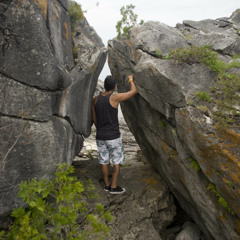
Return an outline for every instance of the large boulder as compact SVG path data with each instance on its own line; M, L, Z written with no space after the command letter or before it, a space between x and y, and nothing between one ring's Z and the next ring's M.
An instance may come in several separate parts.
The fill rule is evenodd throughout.
M100 38L89 25L85 18L79 20L75 26L73 38L71 32L71 27L67 0L21 0L2 0L0 4L0 92L0 164L1 168L0 185L0 217L8 215L12 208L22 203L16 196L18 191L18 185L21 181L33 178L51 178L59 163L72 163L75 155L82 149L83 139L89 135L91 130L91 102L98 78L106 59L106 50ZM81 43L81 49L77 48L78 60L74 61L72 44L76 44L77 38Z
M83 18L81 22L75 27L73 37L74 48L77 53L75 57L75 67L71 70L70 75L72 76L73 80L70 86L66 88L62 96L59 110L59 115L65 118L70 119L71 123L76 131L80 133L85 137L89 136L91 132L92 119L91 116L91 108L92 100L97 83L99 75L105 63L106 59L106 49L103 44L100 38L91 26L87 22L86 18Z
M212 49L221 53L228 55L240 54L240 46L239 29L240 25L239 23L240 9L234 12L230 18L221 18L214 20L209 19L200 21L183 21L183 23L176 26L183 34L187 39L188 43L196 46L211 45Z
M201 63L187 63L179 64L164 57L174 48L181 48L192 45L200 46L208 44L219 53L218 58L227 61L231 60L230 55L239 54L239 36L235 28L239 23L239 9L231 17L218 20L206 20L197 22L185 21L173 28L160 23L150 22L132 28L129 39L114 39L109 42L109 63L112 74L117 78L119 92L130 90L126 75L133 74L139 92L137 96L121 104L121 108L125 119L131 131L134 135L144 154L165 181L183 208L192 218L204 234L205 239L213 239L224 240L240 238L240 180L239 176L240 168L239 162L240 156L239 148L240 140L239 122L230 128L216 128L211 111L217 108L213 105L206 112L197 102L195 94L199 92L209 92L214 79L216 79L217 74ZM188 37L189 32L193 34L192 38ZM233 68L231 71L240 72Z

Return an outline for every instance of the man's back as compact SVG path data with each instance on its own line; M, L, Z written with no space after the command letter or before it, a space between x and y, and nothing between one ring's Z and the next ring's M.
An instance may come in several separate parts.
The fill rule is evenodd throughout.
M94 107L95 109L97 121L97 126L96 124L97 132L96 139L101 140L112 140L120 137L119 125L118 118L118 109L113 107L110 103L110 98L112 94L111 93L109 94L104 96L101 94L98 96L97 101Z

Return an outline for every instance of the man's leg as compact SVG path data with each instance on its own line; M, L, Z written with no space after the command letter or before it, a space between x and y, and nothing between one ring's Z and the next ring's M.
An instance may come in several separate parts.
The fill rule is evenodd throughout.
M101 164L101 169L105 184L105 186L109 187L107 186L111 185L109 184L108 173L108 165L106 164Z
M120 171L120 164L115 164L113 168L112 179L111 188L116 188L118 184L118 179Z
M111 189L108 191L112 194L120 194L125 192L125 189L118 186L118 180L120 172L120 167L121 165L124 161L124 151L122 143L121 137L118 138L114 140L109 143L110 154L110 158L111 158L114 165L113 169L112 178Z
M106 141L98 140L96 140L97 145L99 154L98 159L98 160L101 165L101 169L102 175L104 179L105 185L104 190L107 191L110 184L109 185L108 172L109 156L109 152L106 143Z

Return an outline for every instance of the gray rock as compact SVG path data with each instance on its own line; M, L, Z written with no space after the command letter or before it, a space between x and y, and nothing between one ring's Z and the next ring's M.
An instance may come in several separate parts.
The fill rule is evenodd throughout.
M13 79L28 85L47 90L60 90L66 88L71 82L67 69L73 68L73 62L69 18L65 10L57 2L50 1L48 5L41 5L37 2L32 0L28 1L24 0L20 2L15 1L8 1L6 5L7 10L4 13L4 20L1 24L3 29L3 36L2 59L0 62L0 69L4 74ZM1 3L0 8L4 8L3 3ZM55 16L57 20L52 20Z
M101 55L103 55L106 59L106 49L102 42L101 38L99 37L95 31L89 24L86 19L87 18L83 18L79 24L75 27L75 33L73 37L73 40L76 51L78 52L77 57L75 60L75 64L83 69L93 72L94 72L96 67L98 66L96 63ZM102 61L104 66L105 61L106 60ZM101 66L100 70L100 72L102 68Z
M192 21L188 20L183 22L183 24L177 24L176 28L177 27L183 34L188 40L187 41L192 45L199 46L210 45L212 49L221 53L228 55L240 54L240 41L238 36L237 25L239 22L238 20L239 14L237 9L230 18L221 18L214 20L209 19L200 21Z
M71 163L74 157L80 150L83 144L83 138L75 133L69 123L65 120L60 118L54 117L49 122L40 123L42 122L21 120L9 117L5 117L1 116L0 121L0 129L5 129L5 131L1 131L1 135L0 140L2 145L1 154L5 155L21 132L21 136L5 161L3 163L1 157L1 168L4 163L4 172L1 171L1 177L0 181L1 185L0 192L0 215L2 216L7 214L12 208L20 205L21 203L20 199L16 197L18 190L18 184L23 181L36 177L49 179L55 171L58 164L65 162L67 163Z
M197 46L201 46L210 45L213 50L221 52L229 55L238 54L239 50L238 48L235 49L234 47L236 43L236 38L237 37L233 38L228 35L221 34L217 33L213 34L198 34L192 37L188 42L193 45Z
M230 19L233 23L237 24L235 23L240 23L240 9L236 9L238 10L234 11L230 17Z
M67 117L71 123L75 131L81 134L85 137L89 136L91 132L92 121L91 108L92 100L99 75L104 64L106 59L105 53L100 55L94 64L97 66L93 71L95 72L89 72L87 68L87 70L82 70L77 65L71 72L72 78L74 79L73 83L62 93L61 100L59 108L59 115L63 117Z
M96 88L94 93L94 97L97 96L102 92L104 92L104 82L102 80L98 80Z
M99 75L105 63L106 59L106 49L103 44L100 38L97 34L89 24L84 17L76 27L75 32L76 32L73 38L75 48L78 53L78 57L75 61L76 66L71 70L70 74L73 80L70 86L63 91L59 108L59 115L65 118L68 118L76 132L80 133L85 137L89 136L91 132L92 119L91 112L91 108L92 100L97 83Z
M48 121L53 114L54 114L54 110L57 106L56 101L57 97L55 93L41 90L37 89L13 80L11 78L0 76L0 83L1 81L0 90L0 94L1 110L2 114L9 116L40 121Z
M194 21L188 20L183 21L184 26L186 26L196 30L200 32L200 31L207 34L208 33L217 32L221 32L224 30L219 26L219 22L216 20L207 19L207 20L198 21Z
M197 225L193 223L189 222L188 222L183 225L183 230L176 236L175 240L199 240L201 235L201 232Z
M239 127L234 127L225 131L218 130L214 127L210 112L213 105L209 104L209 112L203 112L196 109L197 103L192 106L189 101L198 91L209 92L212 80L216 78L216 74L200 64L179 64L154 57L153 50L156 46L173 46L177 48L183 47L180 40L175 43L175 39L171 42L171 31L165 31L169 28L156 27L156 23L149 22L145 25L134 27L130 33L130 41L115 39L109 42L109 63L112 74L117 78L119 92L129 90L129 84L127 80L127 74L133 74L135 82L139 91L138 95L121 104L122 112L130 130L134 135L140 147L147 159L159 173L179 202L181 206L193 220L201 230L205 239L211 239L228 240L230 235L232 239L239 239L239 230L236 226L239 221L240 206L237 200L240 196L238 191L239 187L239 166L238 161L239 157ZM196 46L202 42L212 44L212 48L219 52L219 58L229 63L231 59L223 53L231 55L239 51L239 38L234 28L231 18L225 18L216 20L205 20L197 22L191 21L185 21L177 26L182 33L178 38L184 38L190 34L194 35L187 40ZM229 213L226 207L219 205L220 195L232 210L233 214ZM215 184L218 197L207 188L211 182ZM162 33L170 36L165 38L158 38ZM233 69L230 71L238 72Z
M0 184L0 223L7 223L4 217L8 215L13 208L22 204L17 197L18 185L21 181L33 178L51 178L57 166L56 164L65 162L71 164L76 154L80 152L83 145L83 136L89 136L91 129L91 104L98 77L106 59L106 50L100 38L84 19L77 24L78 32L84 40L81 40L82 49L86 49L87 55L78 49L78 61L74 66L70 20L68 12L67 0L49 1L19 1L15 0L9 1L0 1L0 45L1 49L0 66Z
M132 28L131 32L130 33L130 38L131 42L133 45L134 49L141 49L145 52L147 52L154 55L157 53L156 52L161 55L167 55L171 49L173 49L180 46L182 47L186 47L187 45L185 39L181 37L181 33L176 29L172 27L170 27L162 23L149 21L150 22L147 22L142 25L138 25Z

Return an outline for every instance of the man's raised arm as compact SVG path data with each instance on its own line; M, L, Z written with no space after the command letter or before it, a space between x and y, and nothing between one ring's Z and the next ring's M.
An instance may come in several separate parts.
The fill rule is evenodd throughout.
M130 90L127 92L123 93L119 93L115 95L114 94L112 99L113 101L113 105L115 105L121 102L129 99L137 94L138 92L137 88L133 80L133 75L129 75L128 78L128 79L130 86Z

